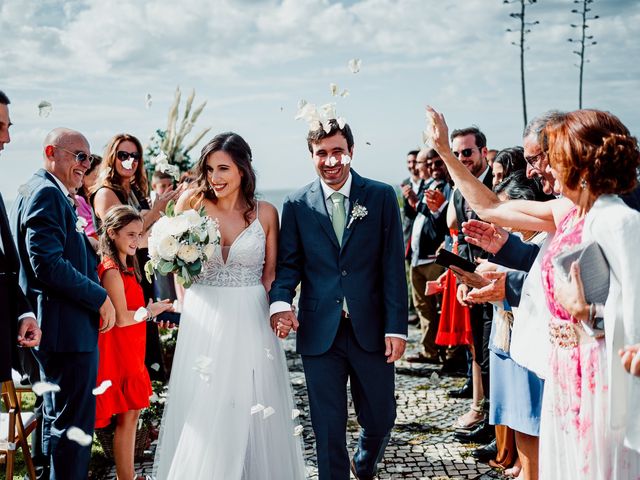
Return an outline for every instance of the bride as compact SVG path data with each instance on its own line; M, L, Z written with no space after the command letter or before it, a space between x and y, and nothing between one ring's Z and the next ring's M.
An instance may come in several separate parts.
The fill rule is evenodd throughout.
M272 205L255 199L255 173L251 164L251 150L243 138L233 132L218 135L204 147L198 165L196 187L184 193L177 203L176 211L204 208L208 215L219 220L221 241L214 255L206 264L199 278L185 294L179 335L155 463L158 479L255 480L298 480L306 477L300 440L293 414L293 400L285 356L280 342L270 328L267 293L274 278L279 224L277 211Z

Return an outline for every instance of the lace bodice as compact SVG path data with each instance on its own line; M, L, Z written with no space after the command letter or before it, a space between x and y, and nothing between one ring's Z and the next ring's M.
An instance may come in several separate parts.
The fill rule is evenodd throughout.
M242 287L259 285L261 281L265 256L265 245L266 237L263 229L257 217L246 229L242 231L234 241L229 250L226 263L223 258L221 245L218 245L212 258L206 262L203 270L196 280L197 284L225 287Z

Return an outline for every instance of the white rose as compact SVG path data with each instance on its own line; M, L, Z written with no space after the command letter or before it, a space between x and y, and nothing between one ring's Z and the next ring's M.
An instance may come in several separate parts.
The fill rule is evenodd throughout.
M210 243L205 246L203 250L203 253L207 260L211 259L214 254L215 250L215 248L214 244Z
M214 242L218 240L219 240L219 230L217 224L213 221L209 221L207 225L207 230L209 238L209 242Z
M155 241L152 237L149 237L148 242L148 248L149 258L157 257L158 255L158 250L157 245Z
M202 218L196 210L191 209L182 213L182 214L186 219L191 227L196 227L200 225L202 221Z
M168 230L171 235L178 237L188 230L190 226L187 217L183 214L176 217L170 218L170 221L168 225Z
M158 242L157 249L158 253L164 260L169 261L173 261L179 249L179 243L174 237L170 236L166 236Z
M199 252L196 246L192 245L182 245L179 249L177 254L180 259L188 263L191 263L195 261L199 258Z
M171 218L163 215L155 222L152 228L151 237L161 238L169 234L169 227Z

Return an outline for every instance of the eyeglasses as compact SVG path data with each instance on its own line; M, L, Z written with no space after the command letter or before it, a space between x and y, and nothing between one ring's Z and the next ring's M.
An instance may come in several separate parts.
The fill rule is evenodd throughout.
M444 165L444 161L440 160L435 160L437 161L429 162L425 162L428 167L441 167Z
M526 156L525 159L528 164L534 168L536 168L536 164L542 159L544 155L544 151L542 151L538 153L538 154L530 156Z
M452 151L453 155L457 158L460 156L466 157L470 157L474 149L475 150L476 149L480 151L480 148L476 147L472 147L474 148L469 148L463 149L460 151Z
M118 151L116 155L119 160L124 161L128 160L130 158L134 161L139 161L142 155L138 152L134 152Z
M58 149L74 155L76 163L82 163L88 160L91 164L92 162L92 157L91 155L81 151L79 152L74 152L56 145L53 146Z

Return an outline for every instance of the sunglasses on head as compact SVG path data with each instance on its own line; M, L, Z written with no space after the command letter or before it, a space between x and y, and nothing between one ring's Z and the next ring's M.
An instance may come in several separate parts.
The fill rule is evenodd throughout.
M136 152L117 151L116 155L119 160L124 161L128 160L130 158L135 161L139 161L141 157L141 153Z
M460 151L452 151L453 155L457 158L460 156L466 157L470 157L474 149L475 150L476 149L481 150L477 147L473 147L475 148L469 148L463 149Z
M93 158L91 155L81 151L79 152L74 152L56 145L54 147L58 149L74 155L76 163L82 163L88 160L91 164L93 160Z

